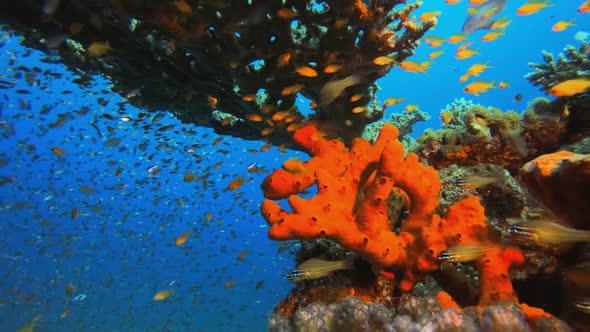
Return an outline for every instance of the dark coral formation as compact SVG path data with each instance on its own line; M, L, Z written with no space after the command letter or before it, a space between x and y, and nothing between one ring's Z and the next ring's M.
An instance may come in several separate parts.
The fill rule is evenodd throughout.
M130 102L145 108L168 110L183 121L213 127L219 132L246 138L264 138L278 144L288 142L292 130L305 119L321 127L325 131L348 140L359 136L364 126L382 117L383 108L374 102L375 81L413 53L418 41L437 20L417 23L409 18L420 2L408 4L403 0L371 1L347 0L343 1L171 1L140 2L131 0L103 1L84 1L62 0L56 9L44 8L41 1L26 0L0 6L0 18L25 36L23 43L59 55L64 63L81 75L79 83L87 83L89 75L98 72L108 76L114 83L114 90L130 96ZM332 102L319 102L321 90L327 83L353 77L354 83ZM319 104L311 115L303 114L294 106L297 91ZM93 56L87 51L93 42L109 42L109 50L103 55ZM392 64L378 65L372 60L386 55ZM315 71L302 74L296 71L308 66ZM354 95L364 96L354 102L349 99Z
M588 216L590 216L590 205L588 201L590 197L590 155L580 155L565 151L560 151L555 153L543 155L524 165L521 169L521 174L523 181L527 186L556 215L564 219L566 224L574 227L583 229L588 228Z

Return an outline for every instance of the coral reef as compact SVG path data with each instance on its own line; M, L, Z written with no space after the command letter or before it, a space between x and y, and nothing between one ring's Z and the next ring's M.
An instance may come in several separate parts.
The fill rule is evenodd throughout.
M590 155L581 155L566 151L560 151L550 154L542 155L524 165L521 169L521 176L523 181L532 192L557 216L563 218L565 223L576 228L588 229L588 217L590 213L590 206L587 201L590 196Z
M415 123L429 120L431 115L419 109L419 107L411 112L406 111L392 114L389 120L375 122L366 126L362 134L362 138L371 142L375 141L382 127L385 122L392 124L399 130L399 139L407 150L412 150L415 144L415 141L409 134L413 132L413 127Z
M439 207L438 198L441 184L436 171L419 163L415 154L411 153L404 157L404 149L397 139L397 129L386 123L373 146L363 139L354 140L349 150L341 141L324 139L315 127L309 126L295 131L294 138L312 157L310 161L300 162L295 168L291 160L267 177L262 185L266 197L273 199L287 198L293 212L284 211L274 200L264 200L261 205L261 213L270 225L269 238L276 240L300 239L307 240L327 238L337 243L345 250L355 252L374 267L386 269L384 273L394 282L394 275L390 271L401 274L399 281L399 291L408 293L424 273L438 270L440 263L437 256L447 248L462 244L491 244L484 211L477 196L464 197L448 207L446 215L442 218L434 212ZM519 302L509 277L509 267L524 263L524 256L518 248L494 245L476 260L479 282L479 305L481 309L502 301ZM299 286L309 290L299 289L291 298L282 304L278 312L293 313L301 304L298 298L307 297L319 288L303 281ZM392 196L403 196L405 213L391 212L388 205ZM315 184L318 189L317 195L308 200L295 195ZM357 288L329 285L340 290L332 300L340 298L347 292L357 294ZM388 283L384 276L377 276L377 283ZM393 288L381 286L380 290L391 292ZM374 288L376 283L367 283L363 287Z
M374 101L375 81L412 54L423 34L436 24L436 19L419 22L412 20L412 13L420 6L420 2L409 3L403 0L369 1L350 0L311 2L303 0L273 1L178 1L174 0L145 2L126 0L85 2L61 0L58 6L49 12L45 10L44 2L25 0L10 5L0 4L0 18L25 37L21 43L61 56L60 60L81 76L77 83L89 85L91 74L99 72L113 80L113 90L129 97L129 102L143 108L167 110L184 122L213 127L217 132L249 139L267 139L277 145L290 142L291 132L304 120L348 141L359 136L365 125L382 118L383 108ZM314 109L310 115L303 115L294 104L298 94L314 101ZM343 79L347 84L327 102L325 86ZM94 54L87 49L96 42L108 42L104 54ZM210 116L215 109L228 116ZM388 61L377 64L373 61L380 57ZM362 95L361 99L350 101L353 95Z
M567 80L590 75L590 63L589 52L590 42L585 41L578 47L569 45L564 48L563 52L558 55L556 60L554 55L545 51L542 52L542 56L545 63L529 63L529 65L534 71L524 76L532 84L540 87L542 91L547 92L555 85L559 83Z
M446 124L439 131L427 130L418 140L419 145L414 151L430 165L438 169L442 169L451 165L468 166L484 163L490 163L498 165L508 170L513 174L517 173L519 168L526 162L541 154L555 151L560 145L577 140L581 138L580 131L570 130L570 119L574 112L570 115L565 112L566 106L564 101L560 99L551 102L545 98L540 98L532 101L522 116L513 111L504 112L495 108L482 106L462 99L456 100L443 111ZM583 113L580 108L575 114Z

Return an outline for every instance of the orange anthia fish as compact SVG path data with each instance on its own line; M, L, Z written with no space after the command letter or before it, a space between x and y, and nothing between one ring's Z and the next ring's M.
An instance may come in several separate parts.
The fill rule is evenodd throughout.
M467 73L463 75L459 78L459 82L464 82L468 80L471 76L471 75Z
M355 102L361 99L364 95L362 94L357 94L353 95L350 99L351 102Z
M366 107L362 106L357 106L352 109L352 113L356 114L364 112L366 109Z
M247 116L246 114L246 119L253 122L262 122L264 120L262 116L258 114L248 114Z
M428 36L423 39L424 42L428 43L430 47L437 47L443 44L446 40L443 38L435 36Z
M89 46L87 50L89 55L92 57L99 57L105 54L111 49L108 41L104 42L100 42L96 41L97 42L94 42Z
M489 89L494 87L494 82L479 81L475 81L465 87L464 90L465 92L479 96L480 93L487 92Z
M172 290L168 289L167 290L163 290L158 292L153 296L153 300L156 301L160 301L165 299L169 297L173 292Z
M274 114L271 119L274 121L280 121L286 118L289 114L289 110L285 110L287 111L280 111Z
M340 65L334 64L333 64L326 66L323 70L323 72L329 74L334 73L338 71L342 68Z
M316 70L308 66L303 66L305 67L299 67L296 71L299 75L307 77L314 77L318 76L318 74Z
M434 59L438 57L444 53L444 51L442 50L438 50L440 51L435 51L429 54L429 59Z
M290 9L286 8L281 8L281 9L277 11L277 16L284 19L291 19L297 16L297 13L294 11Z
M585 13L590 12L590 0L586 0L585 2L581 4L579 8L577 10L578 13Z
M291 54L289 53L285 53L281 55L280 55L277 60L277 67L281 68L289 63L291 56Z
M304 166L302 161L298 158L291 158L283 163L282 168L290 173L295 174L303 173L307 171L307 168Z
M405 61L400 63L400 67L405 70L410 72L419 73L419 72L426 73L426 71L430 65L431 65L432 61L425 61L421 63L419 63L415 61Z
M183 13L188 14L192 13L192 8L187 2L180 0L182 1L174 1L173 4L177 9Z
M448 42L454 44L455 44L459 43L463 41L467 38L468 38L468 35L464 34L455 34L448 38Z
M446 0L445 3L448 4L456 4L460 2L462 0Z
M478 76L485 70L492 67L487 64L480 63L476 63L469 68L467 72L470 76Z
M552 26L552 31L557 32L563 31L569 27L570 26L574 24L575 20L576 19L574 19L569 21L563 20L562 20L556 23Z
M448 111L442 111L440 114L442 122L446 125L450 123L453 117L452 113Z
M265 128L261 130L260 135L262 136L266 136L270 134L274 131L274 128L273 128L267 127L269 128Z
M281 94L281 95L285 96L293 94L300 91L304 86L303 84L295 84L282 89Z
M187 172L188 173L185 173L183 180L186 182L191 182L195 180L196 176L196 174L195 173L191 173Z
M216 107L218 103L218 99L212 96L208 96L208 99L209 105L212 109Z
M245 180L244 178L240 177L233 179L228 185L227 190L232 191L233 191L239 188L244 184Z
M578 78L580 79L573 79L562 82L555 85L549 90L548 94L557 97L563 97L570 96L583 93L590 89L590 79Z
M477 50L469 49L462 49L457 51L455 57L458 59L466 59L478 54L478 52Z
M385 101L383 106L386 107L397 104L401 103L405 98L400 98L390 97Z
M373 61L374 64L382 66L384 65L388 65L394 62L394 59L390 57L384 56L380 56L376 58Z
M187 230L176 238L175 243L176 246L180 246L185 243L190 235L190 230Z
M59 156L63 156L67 153L65 151L58 147L54 147L50 149L52 150L51 151L55 154Z
M534 14L547 7L551 4L549 0L532 0L523 5L517 9L516 13L523 16L530 15Z
M487 42L492 41L504 35L505 31L503 30L497 30L495 31L491 31L482 36L482 41Z
M483 4L489 0L470 0L469 3L471 5L479 5Z
M427 12L420 15L419 19L422 23L423 22L429 21L435 19L442 14L440 11L430 11L432 12Z
M507 16L505 16L493 22L490 28L493 29L505 29L512 21L507 19Z

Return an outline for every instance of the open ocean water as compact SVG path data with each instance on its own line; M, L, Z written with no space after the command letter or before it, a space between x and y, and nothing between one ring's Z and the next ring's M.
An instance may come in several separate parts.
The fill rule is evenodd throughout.
M248 141L215 134L212 129L181 123L163 109L153 113L131 106L125 97L109 91L110 82L97 74L90 89L71 82L77 77L62 65L40 61L49 55L20 46L18 37L5 25L0 36L0 80L15 82L0 91L0 331L14 331L38 317L35 331L263 331L273 306L286 296L293 285L283 276L295 266L291 251L297 249L297 243L287 249L267 238L267 226L258 209L263 197L260 184L266 175L289 158L307 156L299 152L267 147L264 142ZM528 62L542 62L541 50L557 54L567 45L580 45L584 30L590 33L590 14L575 13L581 0L553 0L553 5L531 16L517 16L514 11L526 1L509 0L502 14L512 20L505 35L489 43L480 40L486 31L478 30L469 37L479 54L461 61L454 58L456 45L446 43L434 49L423 43L409 60L426 61L431 51L444 50L424 75L395 68L380 82L379 99L406 98L401 104L389 107L384 119L414 103L433 117L415 127L414 138L428 128L441 128L439 112L456 98L465 98L484 105L522 112L531 99L544 94L522 77L531 71ZM440 10L439 24L425 36L448 36L459 33L467 15L467 0L455 5L445 5L443 0L426 0L418 13ZM491 65L478 79L510 82L506 89L495 88L478 96L465 93L459 78L474 62ZM562 32L550 31L556 21L576 19L575 24ZM297 104L304 110L310 102L300 97ZM514 100L517 94L523 95L521 101ZM166 297L154 302L154 296Z

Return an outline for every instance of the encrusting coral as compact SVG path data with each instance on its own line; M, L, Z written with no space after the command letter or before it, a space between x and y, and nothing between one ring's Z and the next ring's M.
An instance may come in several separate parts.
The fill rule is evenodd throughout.
M311 155L312 159L294 167L292 161L287 161L284 165L266 178L262 185L266 197L271 199L261 202L261 213L270 225L269 238L276 240L328 238L349 251L355 252L376 267L383 268L389 271L404 271L399 290L409 292L421 275L438 269L440 264L438 257L443 250L459 244L485 244L493 247L477 260L480 282L479 301L481 308L506 300L519 302L508 275L510 265L523 263L524 257L518 248L504 247L489 240L484 210L477 196L468 196L449 207L447 215L443 218L434 212L439 204L438 199L441 183L435 170L420 163L416 154L410 153L406 155L402 144L397 140L398 130L391 125L385 123L378 138L372 146L364 139L355 139L349 150L340 140L326 140L314 126L303 127L294 133L294 140ZM388 202L394 196L400 196L404 199L408 217L400 221L390 219ZM318 189L317 196L307 199L297 196L315 183ZM287 198L293 212L284 211L274 200Z

